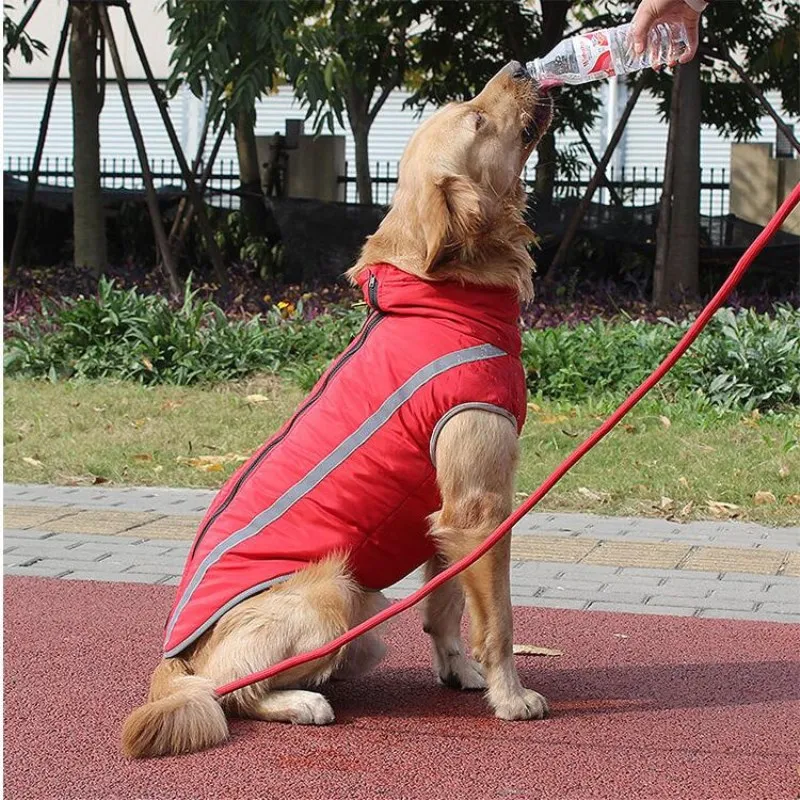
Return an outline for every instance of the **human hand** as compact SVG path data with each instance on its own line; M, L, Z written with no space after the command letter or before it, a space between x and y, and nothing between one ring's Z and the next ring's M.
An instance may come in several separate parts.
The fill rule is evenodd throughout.
M702 7L704 3L693 0L691 5L685 0L642 0L632 20L631 35L636 55L641 55L648 46L648 36L652 28L658 23L683 23L686 29L688 37L688 47L677 60L681 63L686 63L693 58L697 50L699 38L699 26L700 12L694 7Z

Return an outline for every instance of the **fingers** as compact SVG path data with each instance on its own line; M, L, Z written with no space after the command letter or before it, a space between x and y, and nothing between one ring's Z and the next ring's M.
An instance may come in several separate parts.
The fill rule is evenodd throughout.
M648 35L651 29L656 22L659 15L656 3L651 0L643 0L638 7L631 24L631 35L635 53L638 57L644 52L648 45Z
M688 45L686 50L679 59L679 63L686 63L692 60L697 51L699 42L699 15L693 21L689 19L685 19L685 25L688 37Z

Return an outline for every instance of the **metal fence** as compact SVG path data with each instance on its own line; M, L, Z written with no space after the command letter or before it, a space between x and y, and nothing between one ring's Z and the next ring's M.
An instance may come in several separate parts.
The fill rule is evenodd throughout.
M616 170L611 166L607 171L606 176L625 206L651 206L659 202L663 185L663 168L646 167L626 167ZM729 171L725 168L701 168L701 214L709 216L722 216L727 214L729 209ZM371 172L373 202L377 204L389 204L397 183L398 162L383 161L375 163ZM560 198L580 197L584 194L593 174L587 171L574 178L557 177L555 184L555 197ZM345 183L346 203L358 203L358 195L355 176L346 162L344 175L339 178L340 183ZM613 202L608 190L602 186L595 193L593 201L610 206ZM535 167L525 166L522 177L527 187L532 190L535 182Z
M626 206L651 206L659 202L663 183L663 169L656 167L627 167L617 170L612 167L607 171L607 178ZM212 204L228 209L237 208L239 203L238 191L239 181L237 159L219 159L206 188L206 195ZM701 215L724 216L729 211L729 170L711 167L701 169ZM115 190L143 191L140 163L134 158L103 158L101 162L101 183L104 188ZM379 161L374 163L371 175L373 203L386 205L390 202L398 180L398 162ZM69 188L73 186L72 158L54 158L43 159L39 180L42 185ZM183 183L176 159L154 159L149 163L156 189L173 189L177 192L182 191ZM579 197L584 193L591 177L590 171L576 177L555 179L555 196L559 198ZM5 174L27 181L32 161L31 157L6 157ZM358 196L355 175L346 162L344 175L338 181L345 186L345 202L358 203ZM606 205L613 204L608 189L600 187L595 194L594 201ZM534 185L535 167L526 167L522 177L528 188Z
M100 179L102 187L109 190L119 190L139 193L145 191L140 162L135 158L102 158L100 166ZM224 208L238 208L238 188L240 184L237 159L218 159L206 187L206 195L210 202ZM65 157L47 157L42 160L39 176L39 186L70 189L74 186L73 169L73 159ZM176 160L172 159L152 159L149 164L156 190L171 189L178 193L184 190L183 178ZM32 157L7 157L4 166L5 174L21 180L27 180L32 164Z

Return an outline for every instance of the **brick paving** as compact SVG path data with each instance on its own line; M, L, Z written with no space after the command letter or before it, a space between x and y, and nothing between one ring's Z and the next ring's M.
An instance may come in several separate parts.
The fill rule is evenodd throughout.
M515 529L512 539L512 597L516 605L655 614L795 622L800 622L800 527L770 528L749 523L704 521L681 524L659 519L543 513L529 515ZM199 520L216 492L190 489L74 487L4 485L4 573L81 580L176 584ZM402 597L420 585L420 573L415 573L386 591L392 597Z

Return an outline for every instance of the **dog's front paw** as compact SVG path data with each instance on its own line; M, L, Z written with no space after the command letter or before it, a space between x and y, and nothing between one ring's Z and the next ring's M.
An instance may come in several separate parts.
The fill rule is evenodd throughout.
M484 690L487 686L484 675L483 669L479 663L460 654L447 658L442 665L437 666L438 679L440 683L452 689L471 690Z
M548 715L549 711L548 703L544 697L533 690L523 689L521 694L510 697L499 703L495 707L495 714L498 718L510 721L521 720L543 719Z

